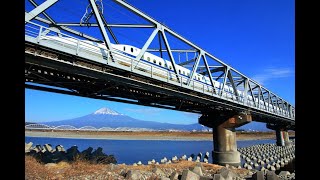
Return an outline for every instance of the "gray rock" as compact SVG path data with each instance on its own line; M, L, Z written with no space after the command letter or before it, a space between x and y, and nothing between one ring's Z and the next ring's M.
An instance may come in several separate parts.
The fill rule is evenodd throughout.
M165 173L159 168L156 168L152 169L152 172L156 174L156 175L160 177L164 177L165 175Z
M133 163L133 166L137 166L137 163Z
M231 180L237 177L238 177L240 176L229 169L228 169L226 170L225 170L221 172L220 173L221 176L225 179L231 179Z
M56 148L56 151L61 152L66 152L63 146L62 145L58 145L54 148Z
M200 176L197 174L189 170L183 170L181 178L181 180L200 180Z
M31 148L33 144L32 142L28 142L30 143L25 143L25 152L30 152Z
M45 144L44 146L44 150L45 149L47 150L45 151L52 152L53 148L52 148L51 144Z
M282 171L277 175L281 176L286 177L290 175L290 172L288 171Z
M178 180L179 174L180 173L174 172L170 175L170 180Z
M214 178L205 176L200 176L200 180L212 180Z
M201 176L203 176L202 168L199 166L195 166L192 171L193 172Z
M135 180L139 180L143 179L143 177L140 171L138 170L129 170L126 174L126 179Z
M252 180L264 180L264 173L262 171L258 171L252 175Z
M274 171L267 171L266 178L266 180L279 180L279 178L275 173Z
M219 174L214 174L213 179L214 180L225 180L225 178Z
M166 177L161 177L161 179L159 180L170 180L170 178Z

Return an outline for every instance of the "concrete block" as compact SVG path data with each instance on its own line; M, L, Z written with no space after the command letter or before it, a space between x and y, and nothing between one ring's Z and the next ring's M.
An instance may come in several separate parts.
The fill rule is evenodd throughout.
M193 172L201 176L203 176L203 174L202 170L200 166L195 166L192 171Z
M214 180L224 180L226 179L219 174L214 174L213 179Z
M252 180L264 180L264 173L262 171L258 171L252 175Z
M189 170L183 170L181 178L181 180L200 180L200 176L197 174Z
M266 178L266 180L280 180L278 176L276 175L274 171L267 171Z

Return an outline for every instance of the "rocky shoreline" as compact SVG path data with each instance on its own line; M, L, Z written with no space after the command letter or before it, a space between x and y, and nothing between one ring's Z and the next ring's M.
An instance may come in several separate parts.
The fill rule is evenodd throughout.
M90 147L80 153L75 145L66 150L59 144L53 149L50 144L32 146L32 143L25 143L26 163L26 170L25 179L34 179L36 176L45 179L129 179L136 180L140 179L185 180L189 180L193 179L198 180L251 179L261 180L282 179L295 179L295 170L290 172L282 170L295 159L295 146L293 141L291 146L285 147L280 147L273 144L263 144L237 149L241 154L241 159L246 162L237 168L229 165L223 166L208 163L207 159L211 157L209 152L202 154L188 156L184 155L180 157L175 156L169 159L165 158L158 160L150 160L147 165L138 162L131 165L121 164L117 164L115 157L106 154L102 152L102 148L98 148L94 150Z

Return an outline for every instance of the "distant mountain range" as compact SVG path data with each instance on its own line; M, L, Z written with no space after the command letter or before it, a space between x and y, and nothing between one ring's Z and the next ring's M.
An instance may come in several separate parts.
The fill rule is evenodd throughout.
M108 127L111 128L119 128L123 127L130 128L141 128L157 130L169 130L190 131L194 130L199 131L208 131L212 129L197 123L186 125L180 124L162 123L158 122L148 121L139 120L117 112L105 107L98 110L93 113L80 117L72 119L56 121L46 122L41 122L41 124L45 124L51 126L70 125L75 127L80 128L84 126L92 126L96 128Z
M212 131L211 129L198 123L191 124L187 125L179 124L164 123L149 121L139 120L117 112L111 109L104 107L90 114L81 117L70 119L57 121L45 122L39 122L39 124L43 124L51 126L70 125L79 128L86 126L92 126L98 129L103 127L113 129L123 130L124 129L131 129L137 131L140 129L143 130L154 130L189 131ZM236 130L253 131L271 131L266 128L266 124L259 122L252 122L237 128ZM26 125L34 123L32 122L26 122Z

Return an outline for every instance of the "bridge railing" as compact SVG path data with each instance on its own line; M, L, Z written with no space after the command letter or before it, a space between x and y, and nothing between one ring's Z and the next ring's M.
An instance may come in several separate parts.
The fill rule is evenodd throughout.
M250 107L251 108L290 118L294 118L294 113L289 113L289 111L281 108L281 107L269 104L265 105L260 99L255 103L242 95L242 94L237 95L224 88L219 87L214 87L211 85L205 84L180 74L175 74L174 72L157 67L142 61L138 61L131 57L114 50L109 50L105 47L98 44L93 44L90 42L79 39L51 28L46 27L29 21L25 26L25 32L26 40L31 37L35 39L37 43L49 45L57 45L61 47L66 51L68 49L73 54L79 56L84 55L90 59L105 64L126 70L173 84L181 87L186 88L208 95ZM186 84L190 81L189 85ZM294 107L292 111L294 112Z

